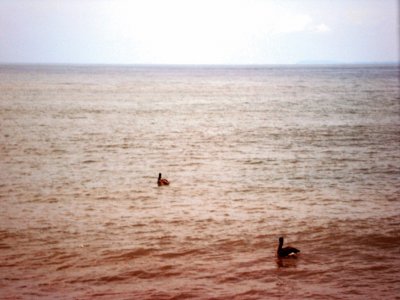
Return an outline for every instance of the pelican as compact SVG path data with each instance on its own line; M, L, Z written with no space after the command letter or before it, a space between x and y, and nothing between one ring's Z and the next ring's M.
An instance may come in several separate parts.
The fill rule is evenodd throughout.
M158 186L168 185L170 184L168 180L164 178L162 178L162 174L160 172L159 175L158 180L157 182Z
M283 243L284 241L283 237L279 237L279 245L277 251L277 256L281 258L283 257L296 256L297 253L301 251L293 247L287 246L289 247L283 247Z

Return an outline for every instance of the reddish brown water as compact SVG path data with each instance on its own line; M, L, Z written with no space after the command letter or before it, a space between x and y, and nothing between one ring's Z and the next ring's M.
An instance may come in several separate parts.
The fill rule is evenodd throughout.
M400 138L398 69L393 67L375 68L315 68L203 69L125 68L1 67L0 72L0 202L0 299L286 299L399 299L400 289L399 142ZM298 259L277 260L274 254L281 234L287 243L302 250ZM156 187L159 171L172 182L170 186Z

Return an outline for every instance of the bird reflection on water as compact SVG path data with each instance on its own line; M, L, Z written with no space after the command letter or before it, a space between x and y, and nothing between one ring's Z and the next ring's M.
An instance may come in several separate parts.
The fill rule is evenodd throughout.
M278 257L276 258L276 262L278 266L278 267L283 268L296 268L297 266L298 261L297 257L293 256L295 257L285 257L287 258Z

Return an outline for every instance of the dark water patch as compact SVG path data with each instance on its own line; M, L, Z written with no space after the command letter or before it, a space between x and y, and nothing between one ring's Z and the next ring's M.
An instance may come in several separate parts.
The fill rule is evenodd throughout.
M102 253L103 260L112 262L115 261L115 262L122 261L127 261L152 255L156 252L158 251L158 249L152 248L136 248L138 249L130 250L120 250L116 251L116 250L113 251L107 250Z
M399 251L400 243L400 234L398 233L392 236L392 235L389 236L384 233L383 234L375 233L371 233L363 235L356 235L351 242L358 247L366 249L377 248L381 249L384 251L392 250L394 251L398 250L397 253L400 254L400 249Z
M133 271L125 272L117 275L113 275L100 277L97 281L108 283L118 281L123 281L131 278L148 279L152 278L157 277L157 273L155 272L150 272L142 270L135 270Z

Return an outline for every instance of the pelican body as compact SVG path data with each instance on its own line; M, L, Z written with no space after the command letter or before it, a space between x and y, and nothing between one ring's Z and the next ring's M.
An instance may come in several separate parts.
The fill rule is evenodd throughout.
M158 186L170 185L168 184L170 184L168 180L164 178L162 178L162 174L160 172L159 174L158 180L157 182Z
M283 247L283 243L284 241L283 237L280 237L279 239L279 243L277 251L277 256L281 258L285 257L296 256L297 253L301 251L300 250L293 247L287 246L289 247Z

